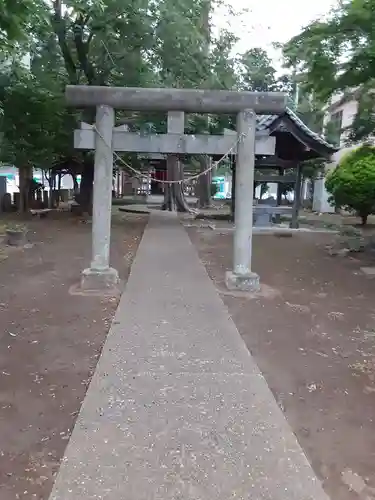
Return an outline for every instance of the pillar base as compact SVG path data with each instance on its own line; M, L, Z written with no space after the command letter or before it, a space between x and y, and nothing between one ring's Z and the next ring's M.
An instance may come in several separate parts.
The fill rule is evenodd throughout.
M80 289L87 292L94 291L109 291L118 287L119 283L119 276L117 270L110 268L105 269L101 270L90 268L86 268L88 269L83 270L81 278Z
M251 272L247 274L238 274L231 271L227 271L225 277L225 282L227 289L231 291L254 292L258 292L260 289L260 284L259 275Z

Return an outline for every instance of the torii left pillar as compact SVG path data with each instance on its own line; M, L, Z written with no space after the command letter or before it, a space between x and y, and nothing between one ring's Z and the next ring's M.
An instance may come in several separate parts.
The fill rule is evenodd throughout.
M113 150L112 143L115 120L115 112L112 107L105 105L98 105L96 115L96 144L94 168L93 203L92 234L92 258L90 267L82 271L81 287L83 291L98 290L111 290L116 288L119 282L118 272L109 266L110 256L110 247L112 200L113 160Z
M235 226L233 246L233 270L226 272L225 280L227 289L235 291L257 292L260 288L259 276L252 271L252 237L253 215L253 192L254 180L256 115L252 109L246 109L238 113L237 118L237 133L238 137L235 184L236 202L234 218Z

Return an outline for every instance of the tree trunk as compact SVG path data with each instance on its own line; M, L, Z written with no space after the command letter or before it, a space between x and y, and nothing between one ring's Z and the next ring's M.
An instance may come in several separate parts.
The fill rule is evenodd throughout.
M279 183L277 185L277 206L281 206L282 204L282 185L283 184ZM280 224L281 222L281 214L276 214L275 217L275 222L276 224ZM279 173L280 177L284 175L284 169L282 169L280 168L278 173Z
M19 168L19 180L20 202L19 210L22 214L28 212L30 204L30 189L33 172L32 167L28 166L23 167Z
M361 225L364 226L367 224L368 216L370 214L360 214L361 221Z
M171 211L173 211L173 194L172 185L170 184L164 184L164 199L162 207L162 210ZM172 163L171 162L171 157L172 156L168 155L166 163L166 180L169 181L173 180L173 170L171 167Z
M55 180L53 171L50 171L50 174L48 178L47 176L47 179L49 187L49 199L48 197L49 207L47 208L53 209L54 207L54 194Z
M56 204L57 208L58 208L60 204L61 192L62 179L62 175L59 171L58 176L58 181L56 197Z
M118 167L116 174L116 197L119 198L120 198L120 170Z
M166 188L163 206L162 207L163 210L172 210L175 208L178 212L191 213L191 210L187 202L183 191L183 187L182 183L174 183L166 186ZM178 180L183 179L183 166L179 159L176 155L169 155L167 163L168 180Z
M200 167L200 173L207 170L207 173L198 177L198 208L208 208L211 204L211 170L208 170L211 167L212 158L206 155L199 157ZM211 35L210 26L211 0L204 0L201 5L201 11L202 19L201 17L203 35L202 42L202 49L204 56L208 62L210 50ZM205 133L209 134L209 115L205 115ZM207 81L203 81L203 86L209 85Z
M182 182L177 184L173 184L172 188L177 210L179 212L190 213L191 210L186 200L183 190L183 186ZM183 165L177 157L176 161L173 166L174 170L174 180L183 180Z
M292 211L292 218L290 224L290 228L297 229L299 228L299 223L298 219L300 207L301 197L302 192L301 188L302 180L302 168L301 164L297 164L296 177L294 195L294 199Z
M198 208L208 208L211 204L211 172L209 171L205 174L201 175L198 179ZM201 156L199 160L200 164L200 171L201 173L210 168L211 158L206 156Z
M26 213L28 208L27 206L26 185L23 169L19 169L19 190L20 194L19 211L21 213Z
M74 195L75 196L78 194L79 190L79 185L77 179L77 175L72 173L69 175L71 175L73 183L73 187Z
M77 200L83 212L92 215L92 202L93 192L94 170L94 164L92 158L86 158L84 164L82 175L79 196Z
M235 198L236 192L235 194L236 176L236 170L235 159L234 161L232 157L231 163L232 161L232 177L231 196L231 216L233 223L235 219Z
M83 164L81 179L81 183L79 193L75 196L75 200L81 208L81 213L87 213L92 216L92 199L93 195L94 173L94 158L91 154L86 154L84 159Z

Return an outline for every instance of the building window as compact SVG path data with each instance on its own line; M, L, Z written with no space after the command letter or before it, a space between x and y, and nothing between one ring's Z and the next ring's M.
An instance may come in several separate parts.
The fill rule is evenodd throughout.
M326 137L329 142L337 146L340 146L340 142L342 130L343 111L341 110L331 114L330 119L327 124L326 131Z

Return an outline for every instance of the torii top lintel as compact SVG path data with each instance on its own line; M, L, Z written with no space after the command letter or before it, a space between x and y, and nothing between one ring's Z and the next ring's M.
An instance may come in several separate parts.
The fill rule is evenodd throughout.
M139 88L119 87L83 86L67 86L65 94L67 104L72 107L82 108L106 105L116 109L132 111L181 111L193 113L201 113L226 114L237 113L249 108L258 114L273 114L278 115L285 111L287 103L287 94L279 92L258 92L215 90L160 88Z

